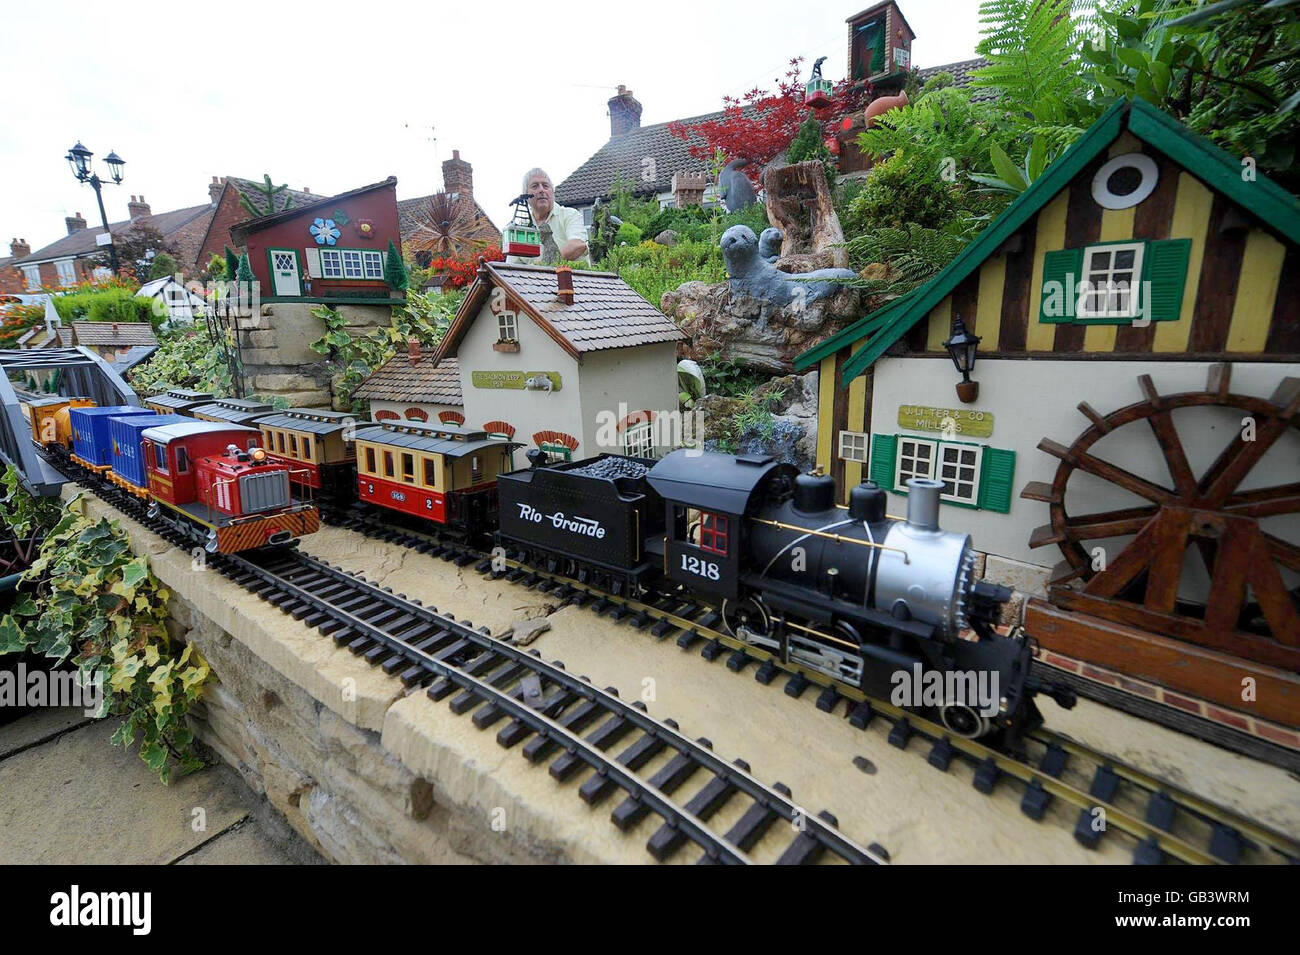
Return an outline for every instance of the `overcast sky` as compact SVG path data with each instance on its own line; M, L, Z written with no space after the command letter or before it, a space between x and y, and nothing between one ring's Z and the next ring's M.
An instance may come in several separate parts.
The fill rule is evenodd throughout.
M721 109L721 96L773 85L789 58L828 56L823 75L836 81L845 75L846 20L871 2L663 0L580 4L496 2L401 4L321 1L309 5L231 0L202 5L132 2L86 5L23 0L5 13L7 41L1 67L7 101L0 139L0 257L14 235L26 238L35 250L65 234L63 217L80 211L93 226L100 223L92 189L75 181L62 157L78 139L94 152L96 169L106 179L101 158L114 150L127 161L124 183L104 189L109 222L124 219L129 195L142 193L155 213L205 203L211 176L233 175L334 194L397 175L399 199L441 189L440 163L456 148L474 167L475 196L498 225L506 221L523 172L534 164L546 168L558 183L609 138L606 100L624 83L644 106L644 126ZM899 0L914 33L913 63L925 67L971 58L978 38L978 0Z

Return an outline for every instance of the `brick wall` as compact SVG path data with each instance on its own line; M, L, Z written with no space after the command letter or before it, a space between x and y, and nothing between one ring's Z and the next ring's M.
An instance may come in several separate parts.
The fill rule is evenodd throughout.
M249 213L240 205L238 192L234 187L227 184L208 227L206 241L202 241L194 258L188 265L192 268L201 269L213 254L222 254L225 246L231 244L230 227L236 223L250 218ZM206 222L210 220L206 217L200 217Z

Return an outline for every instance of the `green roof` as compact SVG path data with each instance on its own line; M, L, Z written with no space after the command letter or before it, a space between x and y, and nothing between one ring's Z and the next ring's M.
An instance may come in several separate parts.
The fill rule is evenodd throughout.
M1263 176L1245 182L1239 160L1144 101L1119 99L994 221L930 282L860 320L796 359L795 370L803 370L845 346L870 335L868 340L845 364L842 377L845 383L864 371L977 268L1127 129L1137 138L1168 156L1211 188L1227 196L1293 243L1300 244L1300 200Z

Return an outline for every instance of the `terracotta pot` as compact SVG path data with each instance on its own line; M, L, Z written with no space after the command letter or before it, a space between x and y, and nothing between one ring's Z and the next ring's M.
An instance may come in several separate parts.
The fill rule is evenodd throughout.
M906 93L903 92L896 96L888 97L880 97L872 101L866 108L864 114L865 123L868 129L873 125L875 118L894 108L908 105L909 101Z

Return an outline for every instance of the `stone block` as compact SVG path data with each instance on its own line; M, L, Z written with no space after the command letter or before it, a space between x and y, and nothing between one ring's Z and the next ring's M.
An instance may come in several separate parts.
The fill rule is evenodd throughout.
M1051 573L1050 568L989 554L985 562L984 577L990 581L1010 587L1022 594L1046 597L1046 586Z
M252 387L259 392L271 391L277 392L321 390L328 380L328 374L321 377L313 377L302 374L259 374L252 377Z

